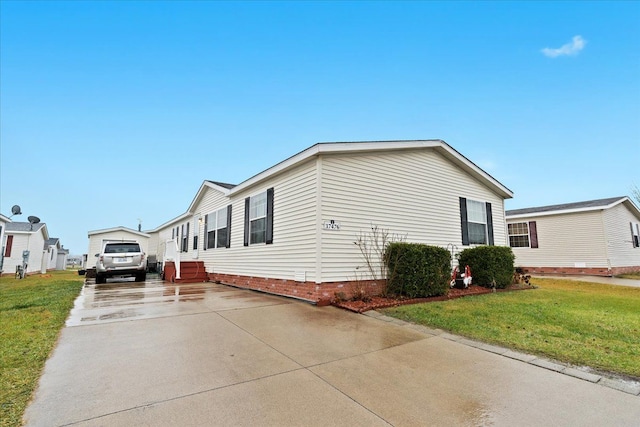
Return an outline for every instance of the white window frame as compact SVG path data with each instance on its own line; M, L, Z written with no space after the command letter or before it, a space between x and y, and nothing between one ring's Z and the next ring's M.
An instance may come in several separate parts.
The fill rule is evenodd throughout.
M226 206L207 215L207 234L204 238L206 247L207 250L219 248L226 248L226 239L223 241L220 240L220 235L219 231L227 228L227 223L228 207ZM209 233L214 233L213 241L213 246L209 246ZM224 220L222 226L220 226L220 219L224 216ZM224 215L220 215L223 213Z
M507 229L509 242L509 246L513 248L520 248L524 247L529 248L531 247L531 243L529 223L527 222L517 222L513 223L507 223ZM526 237L526 245L516 245L512 244L512 237L518 238L521 237ZM520 229L518 233L512 233L512 228L521 227L524 225L526 229L526 233L522 233Z
M249 245L258 244L266 244L267 228L267 190L256 195L250 197L249 208ZM258 235L253 230L256 225L261 222L263 224L262 239L254 240L254 235Z
M489 240L488 235L488 225L486 209L486 203L484 202L468 199L467 200L467 219L469 239L469 244L474 245L487 245ZM472 236L471 227L472 224L478 225L482 225L484 229L484 236L483 241L473 240ZM475 215L480 212L481 214L481 218ZM475 204L478 210L473 207Z

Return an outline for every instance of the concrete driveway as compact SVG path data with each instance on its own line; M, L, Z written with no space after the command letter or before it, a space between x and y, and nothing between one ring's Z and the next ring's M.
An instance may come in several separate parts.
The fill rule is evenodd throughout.
M176 285L150 280L145 283L129 282L85 285L51 358L47 362L36 396L24 415L27 426L236 426L378 426L460 426L637 425L640 418L640 398L636 396L456 342L415 327L400 325L330 307L319 308L303 302L212 284Z

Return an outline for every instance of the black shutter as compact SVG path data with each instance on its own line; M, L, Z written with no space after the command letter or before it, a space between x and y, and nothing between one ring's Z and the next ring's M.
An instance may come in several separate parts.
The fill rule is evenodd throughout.
M248 246L249 244L249 219L250 201L250 197L247 197L245 200L244 224L244 246Z
M189 233L190 226L190 222L187 222L186 227L186 235L184 241L184 251L187 252L188 252Z
M634 225L631 221L630 223L631 237L633 247L635 248L640 246L640 236L636 235L634 232Z
M230 247L231 239L231 227L232 209L232 205L228 205L227 208L227 229L226 242L225 247L228 248Z
M274 187L267 189L267 205L266 228L266 244L273 244L273 217L274 195Z
M492 213L491 204L492 203L486 202L486 207L487 225L488 245L494 245L494 233L493 228Z
M15 237L12 235L8 235L6 238L6 245L5 250L4 257L10 258L11 257L13 238Z
M531 248L539 248L538 244L537 227L536 221L530 221L529 224L530 245Z
M462 241L462 245L469 246L469 239L467 215L467 209L466 198L459 198L460 204L460 215L461 219Z
M204 218L204 226L203 245L203 250L206 250L208 246L208 215L205 215Z

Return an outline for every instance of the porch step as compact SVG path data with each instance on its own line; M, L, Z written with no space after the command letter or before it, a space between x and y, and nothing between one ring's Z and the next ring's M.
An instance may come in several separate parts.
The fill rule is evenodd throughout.
M166 262L164 268L163 279L175 283L193 283L208 282L208 275L205 269L204 262L202 261L182 261L180 264L180 279L176 279L176 270L174 262Z

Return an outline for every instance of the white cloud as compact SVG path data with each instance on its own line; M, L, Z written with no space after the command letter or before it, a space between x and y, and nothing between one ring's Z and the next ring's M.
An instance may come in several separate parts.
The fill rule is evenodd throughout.
M566 44L559 48L545 48L540 51L546 56L553 58L560 56L571 55L577 55L586 45L587 41L583 39L580 35L577 35L572 38L572 42Z

